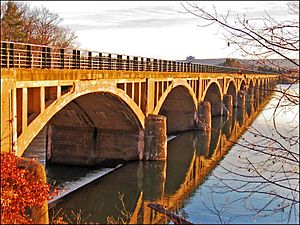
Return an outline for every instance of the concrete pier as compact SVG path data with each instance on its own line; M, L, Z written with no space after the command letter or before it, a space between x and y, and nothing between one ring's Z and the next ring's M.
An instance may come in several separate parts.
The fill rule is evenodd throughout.
M167 135L166 117L161 115L157 115L149 114L145 119L145 136L144 155L144 159L147 160L166 160L167 156Z

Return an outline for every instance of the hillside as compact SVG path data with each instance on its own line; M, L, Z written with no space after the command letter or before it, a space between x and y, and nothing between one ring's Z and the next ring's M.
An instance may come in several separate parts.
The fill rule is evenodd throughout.
M289 61L285 59L279 59L259 60L255 60L241 59L237 59L241 64L252 65L261 66L263 65L271 67L276 67L276 65L281 65L279 66L287 68L292 69L297 69L298 67ZM183 60L179 60L177 61L186 62L190 62L209 65L214 65L218 66L223 65L224 61L225 63L226 58L218 58L216 59L201 59ZM299 64L299 59L298 59L293 60Z

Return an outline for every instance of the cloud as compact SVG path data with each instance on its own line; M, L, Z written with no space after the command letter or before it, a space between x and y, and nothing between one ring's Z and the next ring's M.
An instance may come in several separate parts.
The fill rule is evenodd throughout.
M136 7L128 7L113 9L108 9L97 12L90 13L86 12L81 12L74 14L67 13L63 14L65 19L65 23L71 27L76 30L103 29L121 29L152 28L156 28L167 27L190 24L192 22L198 19L178 13L178 9L168 6L153 5L155 6L145 7L140 6Z

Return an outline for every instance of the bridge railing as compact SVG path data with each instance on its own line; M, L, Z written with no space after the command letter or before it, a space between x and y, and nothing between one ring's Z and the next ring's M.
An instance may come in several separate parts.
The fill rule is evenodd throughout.
M99 70L115 70L138 71L172 72L218 73L256 73L267 74L264 72L236 68L199 64L150 58L124 55L92 51L75 49L59 48L41 45L36 45L30 44L1 41L1 68L35 68L70 69Z

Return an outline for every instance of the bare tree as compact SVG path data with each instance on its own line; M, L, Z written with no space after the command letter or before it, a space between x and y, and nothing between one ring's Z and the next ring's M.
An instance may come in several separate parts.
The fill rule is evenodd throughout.
M248 134L235 144L248 150L247 154L237 156L235 160L239 160L239 166L234 162L227 161L221 166L228 175L220 174L215 175L219 181L219 186L227 191L247 194L247 200L245 206L254 211L254 215L270 215L285 212L286 217L282 221L289 223L293 214L299 216L299 122L299 89L292 85L299 82L299 59L295 60L299 55L299 2L287 2L287 9L291 18L284 21L278 21L266 12L262 18L250 18L238 15L233 20L228 10L226 15L219 14L217 9L213 6L214 11L210 12L201 7L201 3L193 3L189 2L182 4L186 13L191 14L199 18L199 27L216 26L223 31L222 36L226 41L229 47L233 47L244 58L249 58L263 66L272 66L279 72L283 72L282 76L287 75L293 75L291 84L275 88L275 95L269 104L271 115L269 122L272 126L267 129L253 126L249 127ZM267 201L259 207L249 200L255 195L261 195ZM221 191L215 185L213 191ZM289 112L291 118L285 116ZM289 62L289 66L283 62Z
M214 25L219 26L224 31L222 34L223 38L227 41L228 47L232 47L244 58L256 59L253 62L259 63L263 65L267 65L289 70L291 65L299 72L299 1L287 3L288 10L292 19L290 19L283 21L278 21L266 12L264 16L260 18L249 18L244 15L243 16L237 15L233 20L229 10L226 15L224 15L218 13L217 9L213 6L213 12L211 13L207 11L196 3L187 3L182 5L187 13L194 15L200 19L199 27L213 26ZM282 63L284 60L289 62L289 67Z
M50 12L50 10L44 7L38 7L31 9L29 4L27 4L20 2L9 1L1 5L1 40L19 42L26 42L32 44L46 45L64 48L69 47L74 47L77 45L76 41L77 37L74 32L68 27L61 24L62 20L57 13Z

